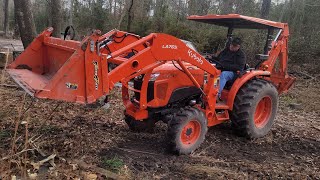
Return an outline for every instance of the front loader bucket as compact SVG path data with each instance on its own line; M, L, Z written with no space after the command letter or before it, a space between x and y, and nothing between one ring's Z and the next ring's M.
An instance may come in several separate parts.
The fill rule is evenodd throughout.
M86 40L93 37L88 37L82 42L67 40L63 40L58 38L50 37L53 29L49 27L47 30L40 34L14 62L9 65L7 71L12 78L27 92L32 96L39 98L44 98L82 103L82 104L95 102L100 97L103 95L102 86L99 79L99 75L101 78L101 58L93 53L89 57L87 45L89 46ZM96 59L93 61L88 61L92 59Z

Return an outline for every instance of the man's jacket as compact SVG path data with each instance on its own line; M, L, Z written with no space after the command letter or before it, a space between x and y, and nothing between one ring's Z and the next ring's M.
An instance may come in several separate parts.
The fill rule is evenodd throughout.
M235 71L233 72L239 71L243 71L246 63L246 57L243 51L240 48L238 51L234 52L230 51L229 48L226 48L219 54L218 59L222 66L222 71Z

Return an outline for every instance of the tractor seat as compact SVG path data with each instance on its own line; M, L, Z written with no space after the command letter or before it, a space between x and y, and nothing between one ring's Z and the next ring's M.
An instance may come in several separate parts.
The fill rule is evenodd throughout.
M269 57L269 55L261 54L257 54L255 57L256 60L264 61L268 59Z
M258 63L255 67L255 69L258 69L263 62L267 60L268 60L269 56L270 55L261 54L257 54L255 57L256 60L258 60Z
M225 85L224 89L229 90L230 90L233 84L237 78L241 77L245 74L251 69L253 68L250 68L249 64L245 64L245 65L244 69L240 72L238 72L234 79L230 81L227 81L226 85Z

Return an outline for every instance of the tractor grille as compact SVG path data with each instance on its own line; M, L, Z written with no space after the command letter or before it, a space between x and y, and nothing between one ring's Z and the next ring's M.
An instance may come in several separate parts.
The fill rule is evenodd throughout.
M154 81L149 81L147 91L147 102L149 102L154 99ZM143 77L142 79L134 78L134 89L141 90L142 83L143 81L142 82ZM138 92L134 92L135 99L139 101L140 101L140 93Z
M168 83L160 83L162 84L158 84L157 87L157 98L160 99L164 100L166 97L167 92L166 94L168 87Z

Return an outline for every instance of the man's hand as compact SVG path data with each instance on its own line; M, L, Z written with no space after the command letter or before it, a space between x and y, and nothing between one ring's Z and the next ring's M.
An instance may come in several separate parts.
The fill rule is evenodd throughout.
M217 63L216 66L217 69L222 70L223 68L223 66L222 65Z
M223 65L221 64L218 58L219 57L214 57L211 59L209 59L209 62L216 65L215 66L215 67L220 70L224 69Z
M205 57L205 59L212 59L213 55L212 57L212 54L206 54Z
M206 56L205 54L205 59L207 59L210 63L214 63L219 60L214 54L207 54Z

